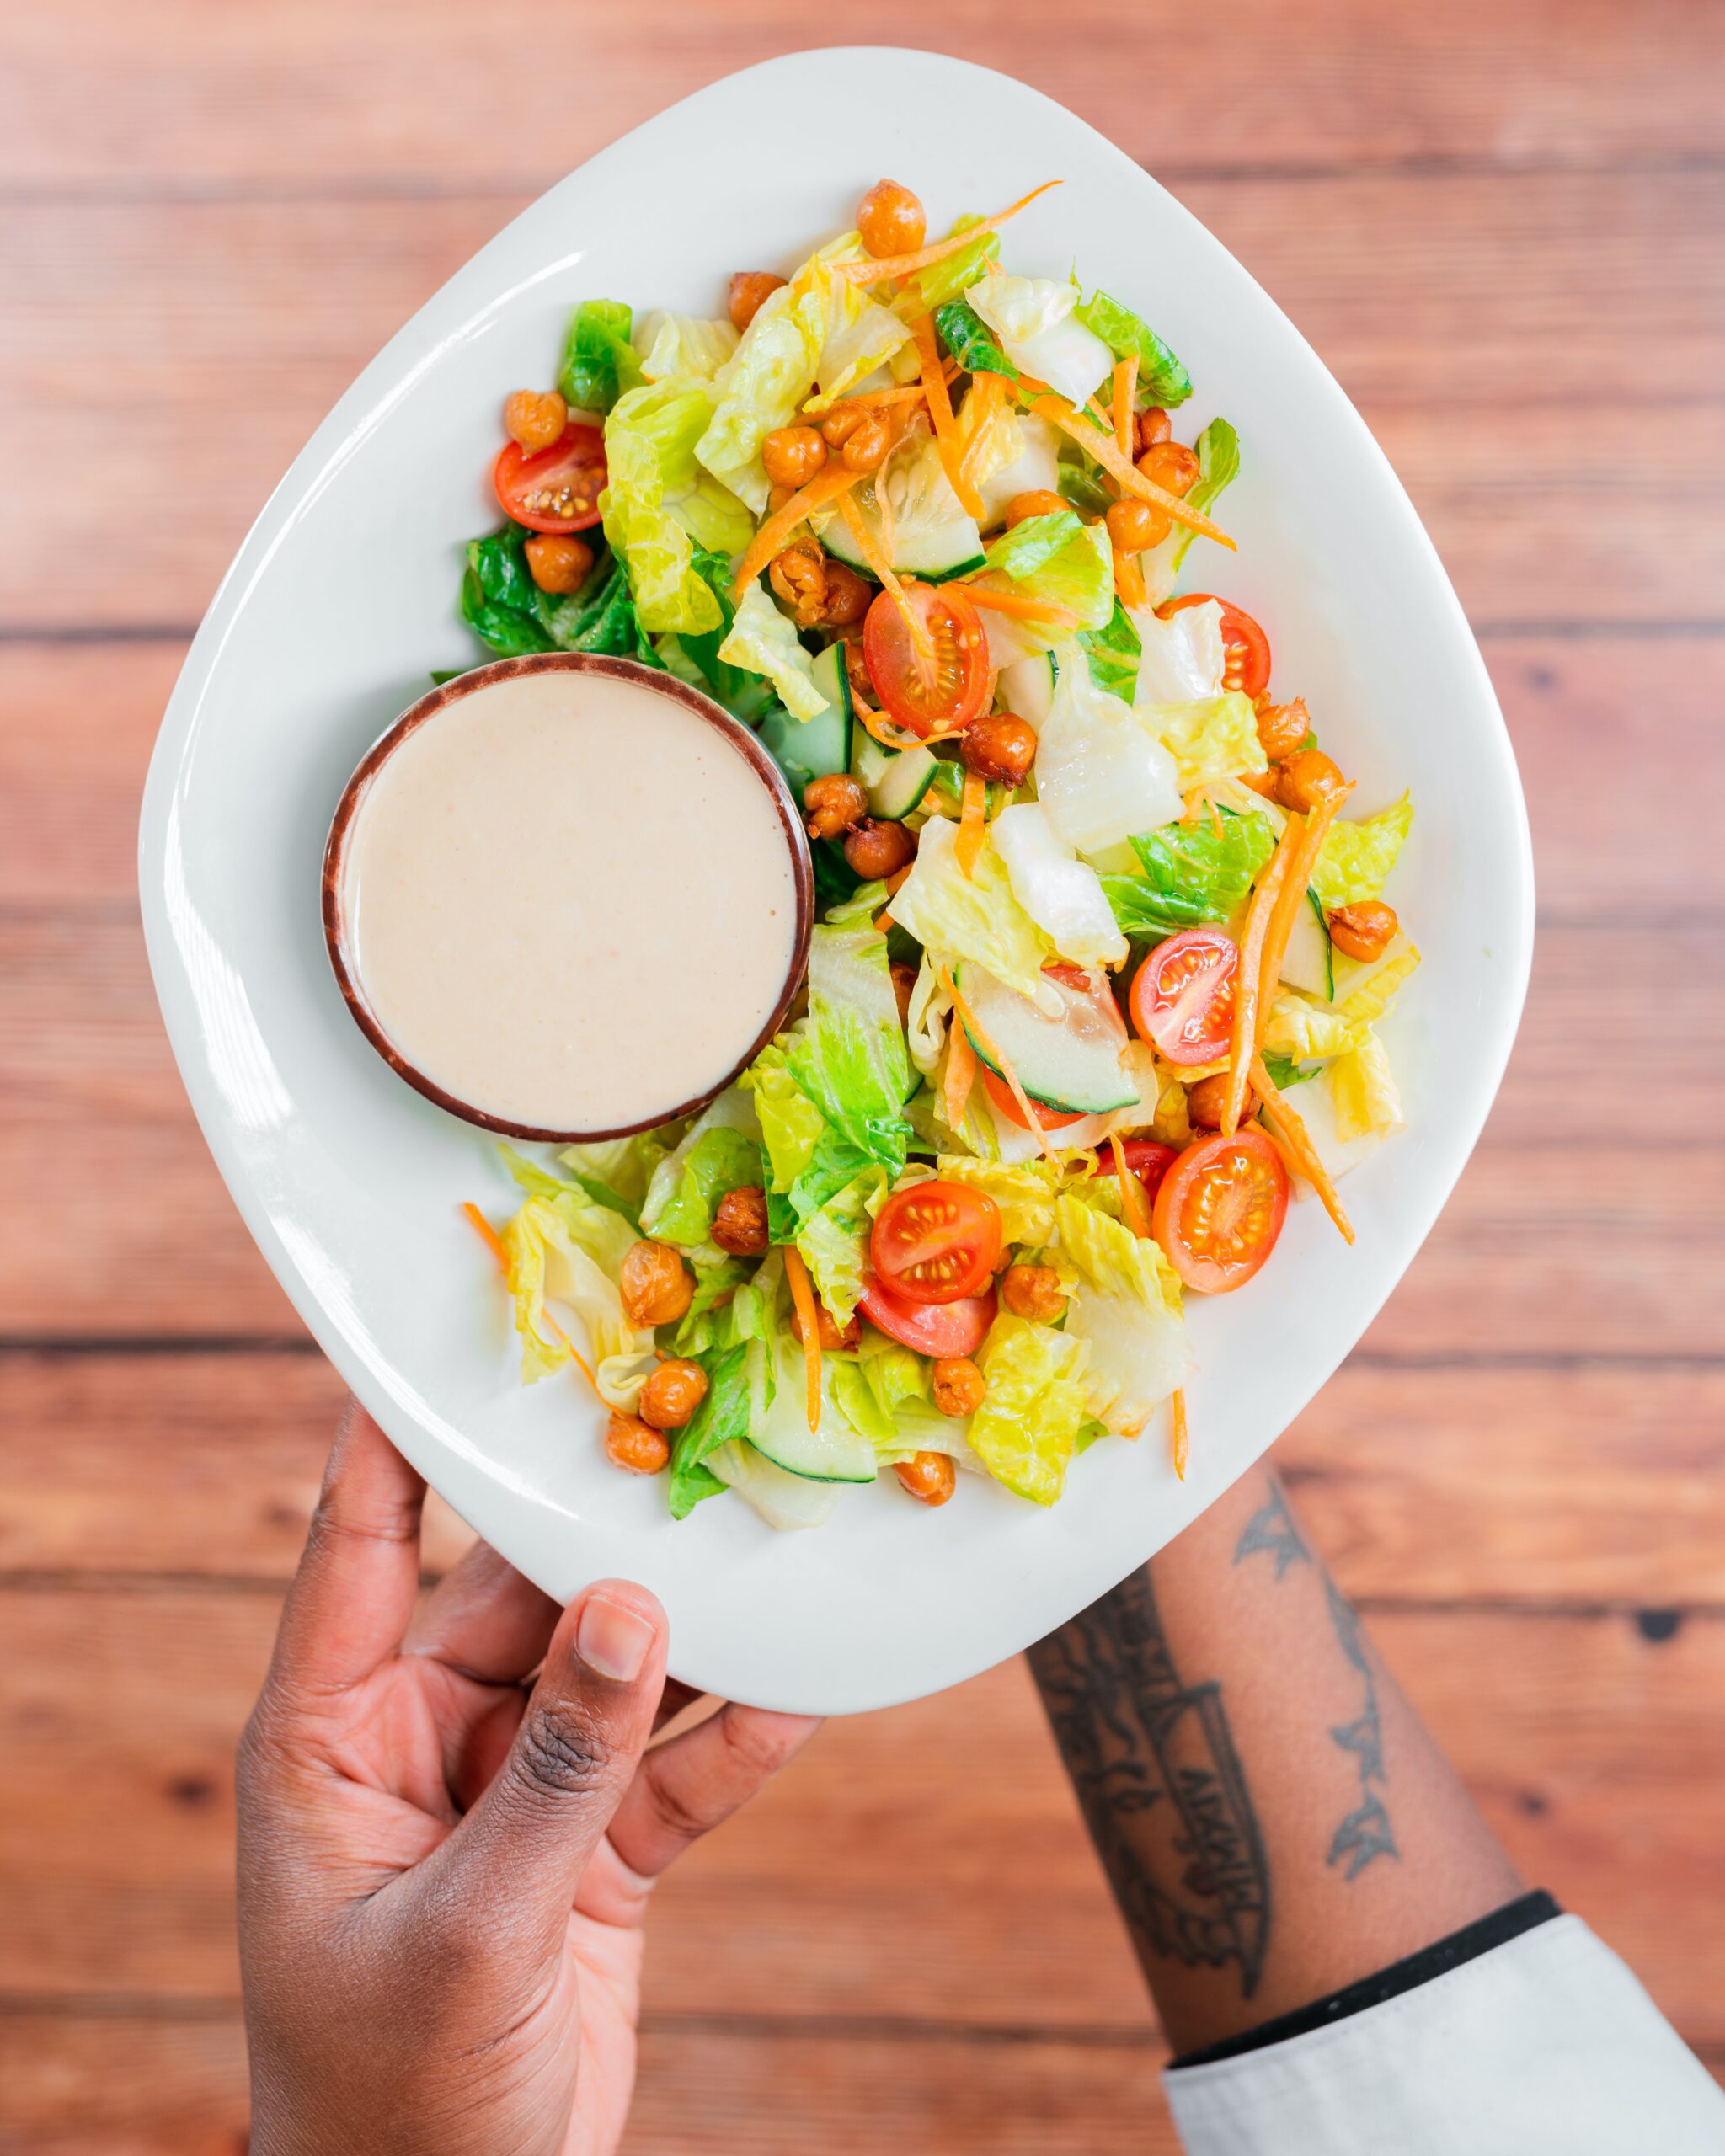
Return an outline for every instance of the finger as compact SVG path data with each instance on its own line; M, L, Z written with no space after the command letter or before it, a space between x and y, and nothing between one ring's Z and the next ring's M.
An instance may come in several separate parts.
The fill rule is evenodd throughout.
M645 1879L657 1876L688 1846L724 1821L761 1790L820 1726L819 1718L774 1712L733 1704L648 1754L611 1822L607 1838L629 1870Z
M425 1485L356 1403L350 1401L336 1438L302 1560L286 1600L272 1666L273 1682L296 1694L339 1691L360 1682L396 1652L411 1616L418 1589L419 1531Z
M692 1688L670 1676L665 1678L663 1693L655 1710L654 1726L655 1734L688 1707L704 1696Z
M507 1758L489 1787L437 1854L436 1864L464 1907L483 1921L510 1924L536 1913L546 1924L547 1940L560 1937L579 1876L603 1835L649 1739L663 1684L667 1620L656 1598L639 1586L612 1580L587 1589L561 1618Z
M485 1683L516 1683L528 1675L543 1659L561 1613L560 1606L482 1541L472 1545L412 1618L403 1646L403 1653L424 1655Z

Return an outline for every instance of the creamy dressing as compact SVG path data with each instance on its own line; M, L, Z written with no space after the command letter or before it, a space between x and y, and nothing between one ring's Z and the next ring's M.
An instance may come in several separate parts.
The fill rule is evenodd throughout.
M374 1020L407 1063L458 1102L510 1123L561 1133L596 1132L661 1118L724 1082L744 1057L777 1006L793 961L798 901L790 845L766 785L720 731L675 698L626 680L571 670L514 676L459 696L420 723L380 766L355 812L341 866L345 956Z

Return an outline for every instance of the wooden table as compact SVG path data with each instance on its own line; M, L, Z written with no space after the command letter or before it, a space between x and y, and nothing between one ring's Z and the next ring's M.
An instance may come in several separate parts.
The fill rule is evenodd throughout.
M1725 11L1702 0L1455 0L1438 9L1348 0L1220 0L1206 8L892 1L840 21L774 0L571 4L517 19L453 0L63 1L0 24L0 2148L206 2156L246 2144L232 1920L230 1758L300 1538L339 1393L244 1236L194 1130L155 1016L138 931L132 856L137 792L158 716L212 585L257 507L328 403L388 334L523 201L619 131L729 67L827 35L941 44L1040 81L1156 170L1270 287L1352 391L1414 494L1481 635L1523 762L1540 860L1541 939L1526 1026L1500 1105L1447 1215L1389 1310L1278 1452L1345 1585L1521 1864L1622 1949L1704 2058L1725 2068L1725 1534L1722 1060L1725 1060ZM665 1889L653 1952L636 2152L1166 2150L1158 2039L1018 1666L937 1699L844 1725Z

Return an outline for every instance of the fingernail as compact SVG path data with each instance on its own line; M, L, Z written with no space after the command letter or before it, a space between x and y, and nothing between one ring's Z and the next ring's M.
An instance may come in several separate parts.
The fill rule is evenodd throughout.
M638 1676L653 1644L654 1629L649 1621L632 1609L596 1594L587 1600L578 1620L575 1646L581 1658L596 1673L615 1683L631 1683Z

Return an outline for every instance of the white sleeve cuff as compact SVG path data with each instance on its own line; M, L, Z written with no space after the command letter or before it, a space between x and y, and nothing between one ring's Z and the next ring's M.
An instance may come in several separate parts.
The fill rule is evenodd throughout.
M1322 2028L1216 2063L1167 2071L1164 2087L1188 2156L1725 2156L1725 2095L1673 2031L1631 1971L1577 1916L1551 1919L1413 1989Z

